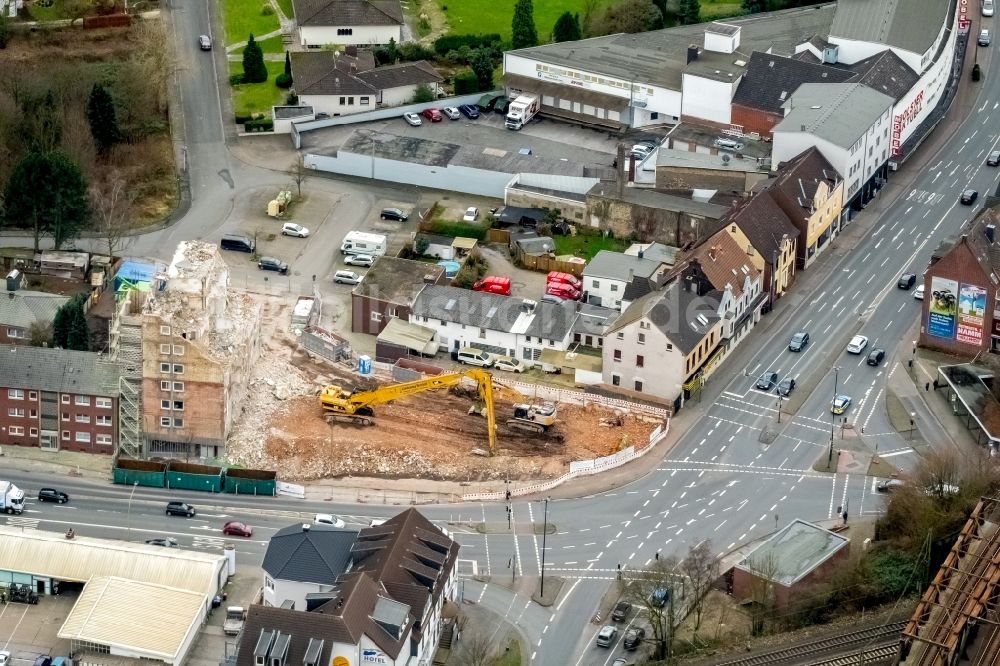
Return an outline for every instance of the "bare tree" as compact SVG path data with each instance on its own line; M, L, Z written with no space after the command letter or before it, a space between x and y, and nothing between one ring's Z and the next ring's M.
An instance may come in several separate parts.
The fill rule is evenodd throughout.
M107 248L109 256L114 257L116 253L130 246L134 241L134 236L129 235L134 204L136 197L135 191L129 188L123 178L116 172L112 172L109 178L101 184L92 186L90 192L95 224L95 228L103 238Z
M305 181L308 171L305 166L303 155L299 154L296 158L293 164L291 173L293 181L297 187L297 194L300 199L302 195L301 192L303 182Z
M719 575L719 560L712 552L711 540L706 540L694 546L689 546L688 552L680 567L681 571L686 577L686 590L691 609L694 613L695 619L694 632L697 633L701 624L704 601Z
M490 636L480 630L472 630L461 636L458 653L460 663L467 666L489 666L496 661L498 654L495 643Z
M42 322L34 322L29 326L28 333L28 342L30 346L37 347L46 347L52 339L52 328L51 324Z
M751 557L747 562L752 573L750 584L750 599L752 603L750 608L751 622L751 634L755 636L761 635L765 632L767 619L774 607L774 578L777 573L777 563L772 553L764 556L756 558Z
M646 619L650 627L654 648L653 657L661 660L670 658L676 629L681 619L675 613L675 597L681 586L678 581L683 577L677 573L678 563L674 557L660 557L649 568L637 570L628 575L623 585L623 596L629 600Z

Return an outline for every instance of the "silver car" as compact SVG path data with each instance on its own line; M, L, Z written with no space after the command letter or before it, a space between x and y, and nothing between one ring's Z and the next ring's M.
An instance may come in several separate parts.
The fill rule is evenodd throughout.
M347 255L344 259L344 264L365 267L372 267L375 258L370 255Z
M212 49L212 42L210 37L206 35L199 35L198 41L200 49L204 51L208 51Z
M360 283L362 279L360 275L352 271L344 270L338 270L335 274L334 282L340 284L345 284L356 285Z
M416 127L422 125L422 121L419 115L415 113L406 113L402 115L404 119L409 125Z
M444 107L441 112L447 117L452 120L457 120L461 118L461 114L458 108L454 107Z

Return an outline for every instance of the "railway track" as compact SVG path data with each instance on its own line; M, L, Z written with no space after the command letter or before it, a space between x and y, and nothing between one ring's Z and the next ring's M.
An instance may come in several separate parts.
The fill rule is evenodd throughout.
M898 645L895 641L893 644L866 649L862 652L853 652L817 661L809 662L806 666L880 666L893 663L898 653Z
M800 644L790 647L724 662L719 662L714 666L760 666L768 664L801 664L835 666L858 663L858 653L829 658L831 660L809 661L811 657L828 653L844 652L854 647L861 648L868 644L881 644L875 648L865 649L865 664L876 664L875 656L870 662L866 656L879 650L892 649L892 654L896 654L896 645L906 622L898 622L883 626L874 627L845 634ZM852 659L855 661L838 661L842 659ZM893 645L884 645L891 641Z

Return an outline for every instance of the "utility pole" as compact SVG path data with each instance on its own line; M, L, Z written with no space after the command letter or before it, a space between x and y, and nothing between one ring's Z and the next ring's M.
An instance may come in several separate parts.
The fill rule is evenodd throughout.
M129 496L128 504L127 517L127 540L131 540L131 522L130 518L131 510L131 506L134 493L138 486L138 482L134 482L132 491Z
M541 576L540 591L540 596L544 598L544 577L545 561L546 547L547 525L547 510L549 499L547 496L544 500L543 536L541 560L541 568L540 572Z
M832 465L832 459L835 431L836 416L831 406L831 422L830 439L828 461L828 467ZM836 401L839 376L839 366L835 366L833 369L835 373L835 379L833 395L833 400Z

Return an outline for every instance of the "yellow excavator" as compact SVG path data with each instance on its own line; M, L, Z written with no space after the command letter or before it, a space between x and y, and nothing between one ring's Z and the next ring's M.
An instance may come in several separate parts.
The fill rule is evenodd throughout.
M521 398L520 394L510 388L494 384L490 373L479 369L467 369L459 372L444 374L421 380L388 385L365 391L353 391L334 385L326 386L320 394L320 401L328 420L364 425L375 425L373 406L418 393L446 388L457 384L467 378L476 381L481 408L472 410L484 414L487 420L489 448L492 456L496 450L496 423L493 396L495 391ZM515 403L513 418L507 420L506 424L509 428L540 435L556 422L556 407L550 403L537 406Z

